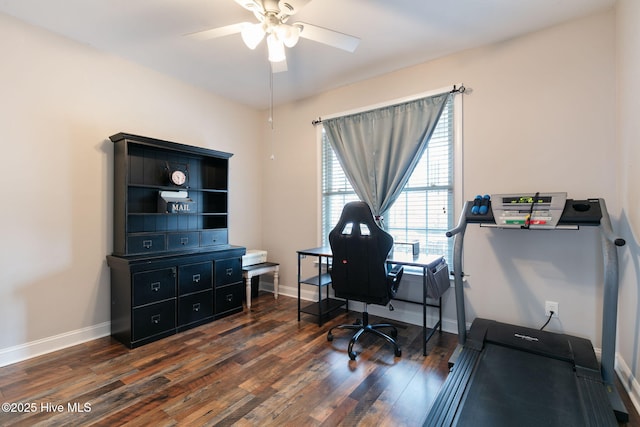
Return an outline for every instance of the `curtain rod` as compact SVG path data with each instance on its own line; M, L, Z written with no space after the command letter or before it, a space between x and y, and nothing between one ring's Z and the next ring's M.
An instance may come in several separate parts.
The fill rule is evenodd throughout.
M463 93L466 91L466 87L462 84L458 87L455 85L453 85L453 89L448 92L452 94L457 93ZM315 126L322 123L322 121L321 117L317 117L319 118L311 122L313 126Z

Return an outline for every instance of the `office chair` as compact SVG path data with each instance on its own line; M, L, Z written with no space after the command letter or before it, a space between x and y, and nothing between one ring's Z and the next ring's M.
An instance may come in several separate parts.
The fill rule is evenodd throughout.
M401 351L396 341L397 330L392 324L369 324L367 304L387 305L396 292L403 273L402 265L388 271L386 261L393 244L393 238L375 223L369 206L363 202L351 202L344 207L339 221L328 237L333 256L331 271L332 284L336 297L363 302L364 306L361 322L354 324L331 327L327 335L327 341L333 341L333 329L348 329L356 331L349 343L348 354L351 360L355 360L357 355L353 350L353 346L364 333L371 333L383 338L394 347L395 357L401 357ZM379 330L382 328L391 328L390 336Z

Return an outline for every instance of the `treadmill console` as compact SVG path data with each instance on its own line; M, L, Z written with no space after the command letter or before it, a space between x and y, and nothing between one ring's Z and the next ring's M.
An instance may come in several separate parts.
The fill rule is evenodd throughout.
M493 215L497 226L507 228L553 229L557 226L564 209L567 196L567 192L553 192L555 193L515 194L495 194L491 195Z

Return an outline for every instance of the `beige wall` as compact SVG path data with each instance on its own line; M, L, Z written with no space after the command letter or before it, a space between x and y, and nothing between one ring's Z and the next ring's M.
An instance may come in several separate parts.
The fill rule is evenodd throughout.
M255 154L260 144L260 113L128 62L0 15L0 47L3 57L0 73L0 142L4 200L0 215L2 242L0 249L0 365L4 356L30 356L39 347L17 348L43 339L53 346L71 344L77 339L107 332L110 316L109 273L105 258L112 251L112 172L113 148L107 137L121 131L231 152L230 239L233 244L260 246L260 185L261 166Z
M296 250L318 245L319 157L312 119L463 82L469 89L464 98L464 195L467 200L478 194L526 191L565 191L573 198L604 197L615 216L617 212L615 118L615 14L611 11L571 22L529 35L461 53L342 88L275 109L276 131L270 136L274 141L263 147L263 159L272 151L276 157L264 170L264 219L263 242L272 257L282 263L282 284L296 294ZM591 338L596 346L600 345L602 263L597 231L590 229L567 233L495 231L470 227L465 242L465 273L470 275L467 291L467 313L470 320L477 316L534 326L544 324L544 301L551 300L559 302L560 319L552 321L548 328ZM456 319L451 297L444 315L448 320Z
M640 63L640 3L634 0L619 0L616 10L577 20L516 39L465 52L352 85L276 109L276 130L265 132L262 160L268 165L264 170L263 216L264 222L263 241L272 258L281 261L281 281L284 291L295 295L296 277L295 250L319 244L319 154L312 119L463 82L470 89L464 97L464 199L489 192L565 191L573 198L605 197L615 230L628 242L620 250L620 288L616 369L638 408L640 404L640 386L636 380L640 366L640 248L639 159ZM465 241L465 273L470 275L466 291L468 320L477 316L534 326L543 324L544 300L559 301L560 318L551 322L548 329L591 338L597 348L601 345L602 289L602 257L597 230L584 228L578 232L544 232L492 231L470 226ZM455 332L453 294L449 292L444 322ZM408 320L419 318L414 307L392 313L380 311L383 315ZM274 152L275 161L265 160Z
M620 300L618 322L618 350L623 382L631 392L637 408L640 406L640 385L637 380L640 367L640 294L637 287L640 282L640 194L639 186L640 174L638 163L640 156L640 82L637 78L640 74L640 29L637 24L640 20L640 3L635 0L620 0L617 6L616 25L617 33L617 82L618 104L617 130L621 153L619 165L619 192L622 208L619 224L620 229L627 242L625 249L621 251Z

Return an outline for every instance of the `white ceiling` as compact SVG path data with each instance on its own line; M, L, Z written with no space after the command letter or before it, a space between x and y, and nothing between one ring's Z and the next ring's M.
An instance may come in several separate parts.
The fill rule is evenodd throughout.
M313 0L289 21L302 21L359 37L361 41L355 52L350 53L302 38L295 47L287 50L288 72L273 74L274 102L278 104L302 98L367 78L393 71L466 49L506 39L612 7L616 0ZM0 0L0 11L24 21L135 62L237 101L260 109L269 107L270 70L264 40L254 52L245 46L239 34L201 42L184 36L189 33L241 22L255 22L255 17L232 0Z

